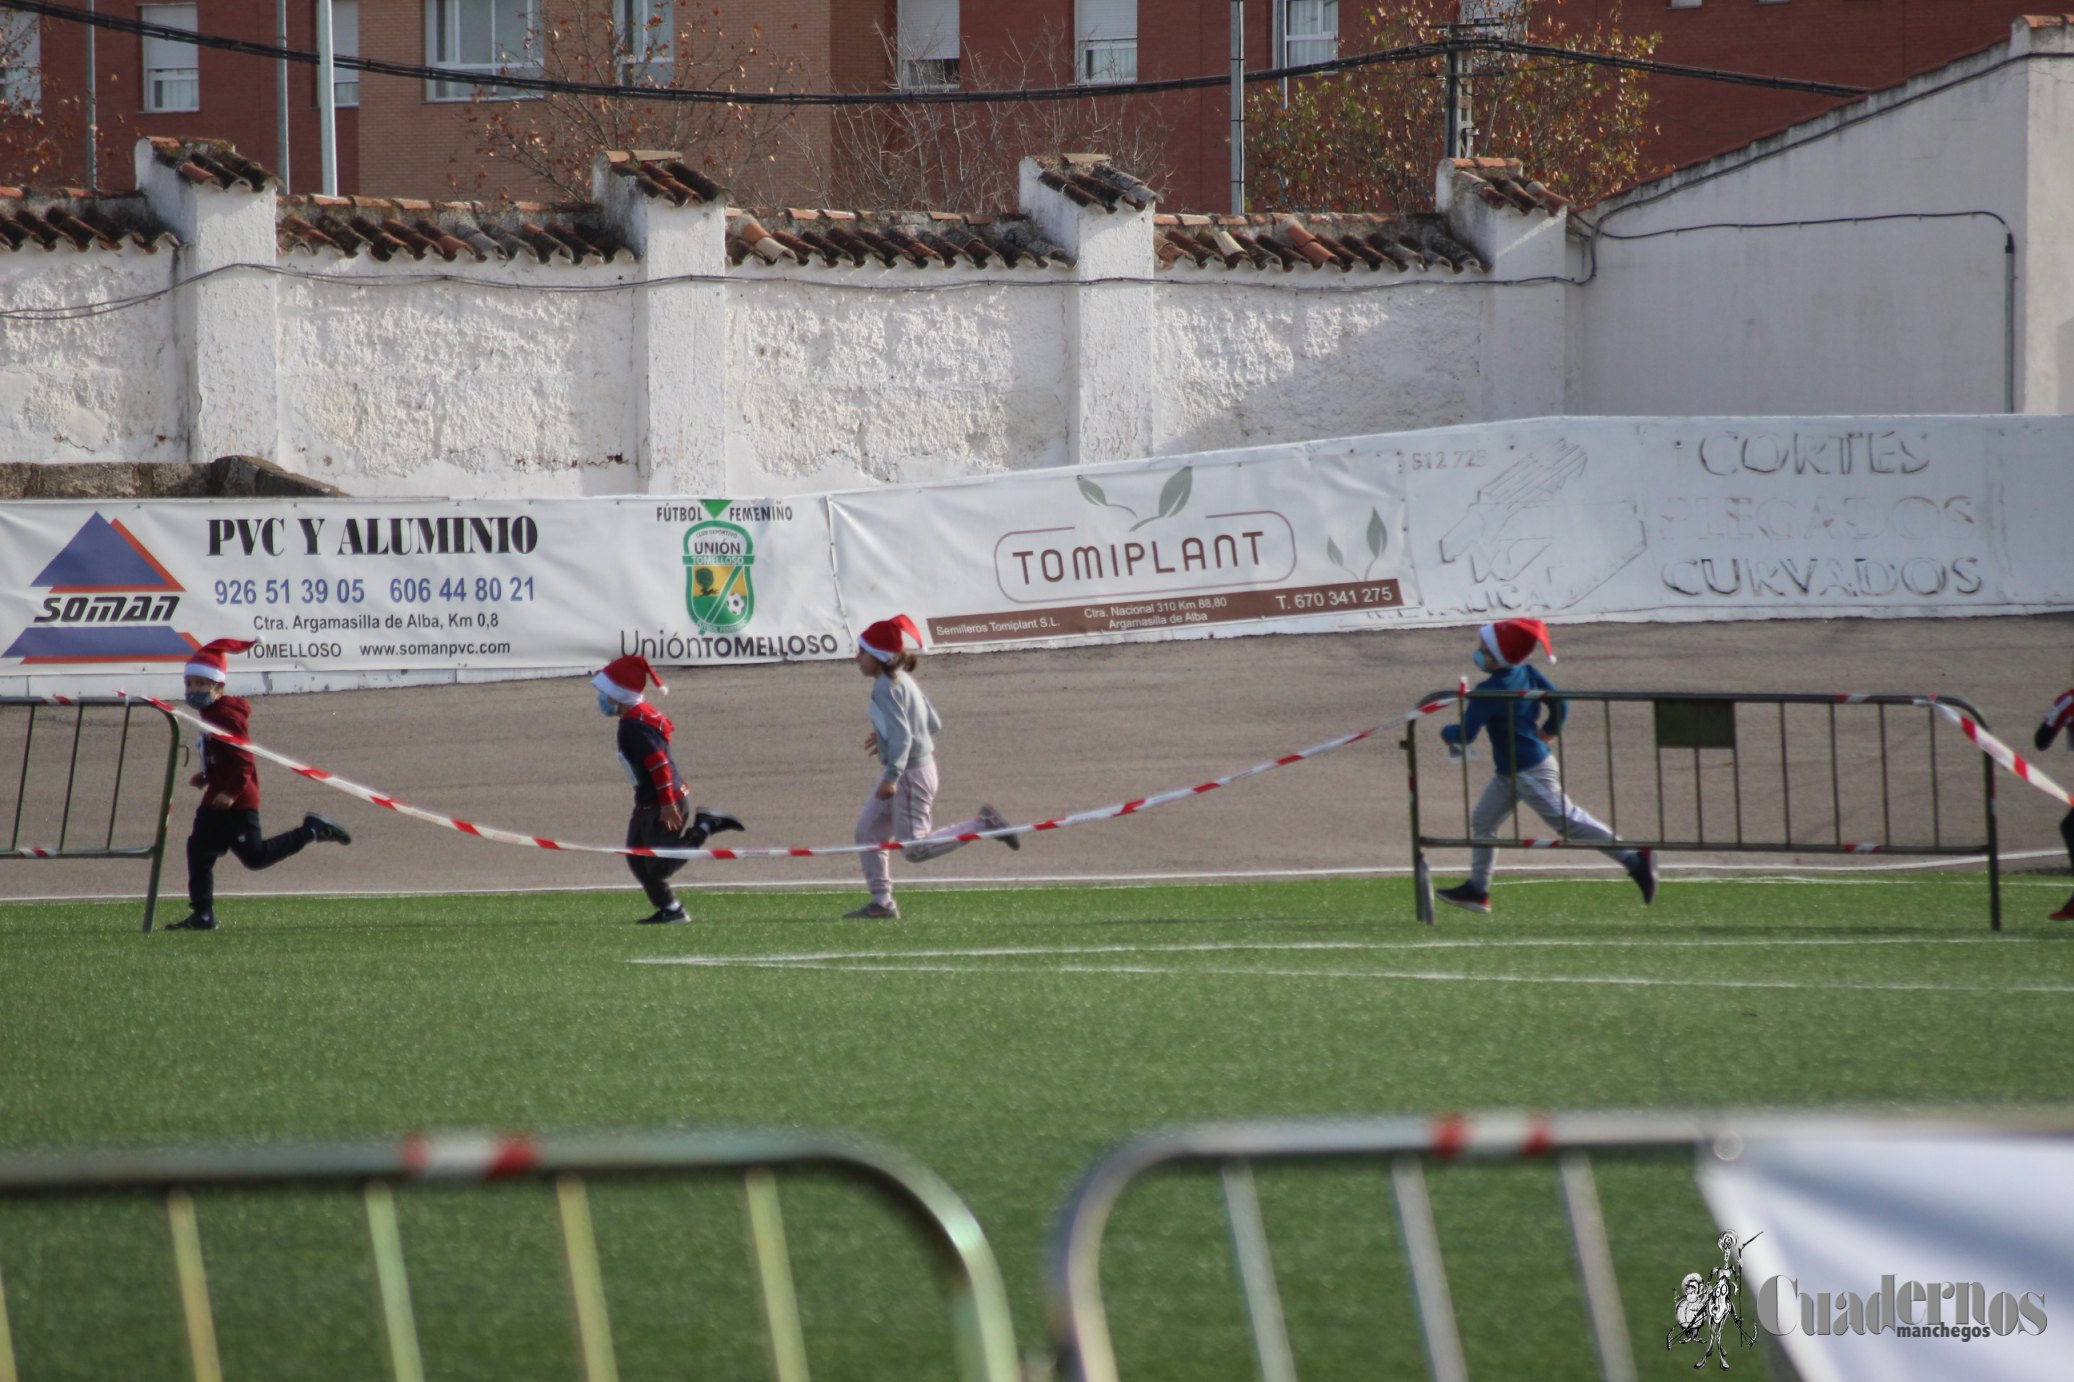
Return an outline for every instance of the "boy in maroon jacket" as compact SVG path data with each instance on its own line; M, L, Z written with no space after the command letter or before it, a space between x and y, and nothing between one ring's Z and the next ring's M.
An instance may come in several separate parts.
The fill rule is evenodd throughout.
M170 930L214 931L218 927L213 911L213 872L216 860L231 852L249 869L263 869L297 853L314 840L329 840L349 845L351 837L345 829L319 814L307 814L299 827L271 838L264 837L258 812L260 797L255 758L249 751L204 734L200 744L201 769L190 781L204 792L187 845L191 916L170 926ZM197 651L185 667L185 700L212 726L245 738L251 709L247 699L225 695L228 653L248 651L252 641L216 640Z

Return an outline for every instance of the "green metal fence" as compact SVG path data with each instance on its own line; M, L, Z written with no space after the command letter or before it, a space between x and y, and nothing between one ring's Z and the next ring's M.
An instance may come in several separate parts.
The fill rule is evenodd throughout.
M363 1209L389 1372L395 1382L423 1382L425 1375L396 1203L398 1186L534 1181L548 1193L558 1225L580 1372L584 1382L616 1382L618 1375L607 1296L589 1204L588 1184L601 1178L739 1176L766 1345L775 1382L807 1382L810 1362L780 1204L779 1175L807 1171L834 1175L874 1194L914 1229L930 1250L943 1282L960 1378L968 1382L1018 1382L1013 1330L998 1265L977 1221L955 1192L930 1169L896 1152L847 1138L745 1131L632 1133L533 1137L445 1134L386 1142L0 1156L0 1198L137 1194L157 1196L164 1204L188 1354L195 1382L224 1382L204 1259L195 1190L333 1187L357 1193ZM21 1382L10 1338L4 1275L0 1275L0 1382Z
M171 803L182 749L177 721L163 708L123 697L47 697L0 697L0 746L18 746L9 842L0 859L25 860L142 859L150 863L142 927L147 934L152 929L169 829ZM140 716L157 721L166 732L162 775L136 788L131 758L144 755L146 769L158 766L157 752L142 742L135 721ZM149 843L117 843L119 828L148 811ZM125 813L125 776L131 778L133 799Z

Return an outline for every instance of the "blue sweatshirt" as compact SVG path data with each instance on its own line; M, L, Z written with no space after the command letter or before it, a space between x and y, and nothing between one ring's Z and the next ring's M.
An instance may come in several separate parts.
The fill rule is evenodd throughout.
M1444 724L1440 735L1449 744L1467 744L1488 728L1496 772L1512 774L1550 758L1551 750L1538 731L1544 721L1551 735L1559 732L1567 715L1567 703L1561 700L1473 700L1466 703L1461 725ZM1555 685L1533 666L1525 665L1497 671L1471 689L1478 691L1522 692L1528 690L1555 691Z

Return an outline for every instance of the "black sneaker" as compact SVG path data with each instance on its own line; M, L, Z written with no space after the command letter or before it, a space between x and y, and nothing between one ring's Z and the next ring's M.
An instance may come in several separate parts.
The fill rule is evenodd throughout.
M731 813L720 809L700 807L694 809L693 822L695 827L702 828L706 835L745 830L745 826L741 820Z
M1007 828L1010 822L990 804L984 804L978 808L977 818L984 830L1002 830ZM1012 850L1020 850L1021 844L1018 834L1012 833L990 837Z
M1488 914L1491 910L1489 893L1465 881L1455 887L1436 891L1435 896L1450 905L1479 914Z
M212 931L218 929L218 923L212 914L190 914L181 921L170 924L165 929L172 931Z
M311 833L313 842L330 841L349 846L353 838L347 830L327 817L314 813L306 813L303 824Z
M637 924L650 925L686 924L690 919L684 907L680 904L671 908L659 910L646 917L639 919Z
M1639 857L1636 865L1629 869L1629 874L1640 890L1644 906L1653 905L1658 889L1658 864L1653 850L1637 851Z

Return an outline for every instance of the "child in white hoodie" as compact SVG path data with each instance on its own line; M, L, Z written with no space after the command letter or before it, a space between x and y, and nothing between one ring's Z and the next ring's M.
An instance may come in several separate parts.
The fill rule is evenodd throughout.
M933 741L943 722L912 675L921 643L919 629L905 614L869 625L861 634L856 662L861 673L874 679L869 711L873 727L865 742L865 751L878 756L883 772L856 825L855 840L859 845L881 845L895 840L912 841L901 853L911 862L921 862L949 853L965 843L959 836L1007 827L1008 822L990 805L981 805L975 818L932 831L932 810L938 784ZM900 914L892 892L889 851L875 848L859 856L871 897L868 905L844 915L852 919L896 919ZM1021 848L1016 835L995 836L1011 849Z

